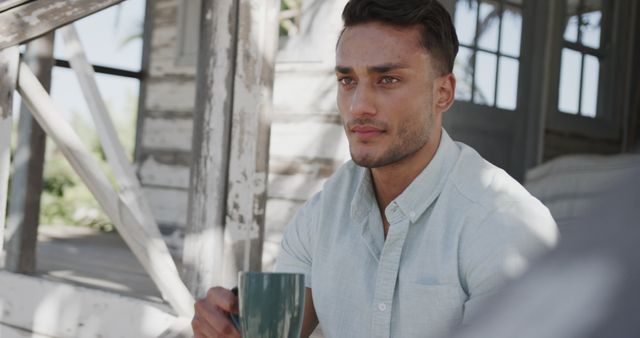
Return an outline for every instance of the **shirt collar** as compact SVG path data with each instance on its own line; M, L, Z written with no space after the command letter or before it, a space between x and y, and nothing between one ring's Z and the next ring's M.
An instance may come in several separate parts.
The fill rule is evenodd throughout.
M444 129L442 129L440 143L434 156L428 165L400 195L388 205L385 214L389 220L392 213L396 215L398 210L413 223L420 217L439 195L459 155L460 150ZM360 167L360 181L356 189L351 205L352 220L364 220L372 208L377 205L370 172L367 168Z
M418 219L439 195L459 155L459 148L443 128L442 130L440 143L436 152L430 163L427 166L414 180L387 208L388 209L395 204L403 212L405 216L409 217L412 223Z

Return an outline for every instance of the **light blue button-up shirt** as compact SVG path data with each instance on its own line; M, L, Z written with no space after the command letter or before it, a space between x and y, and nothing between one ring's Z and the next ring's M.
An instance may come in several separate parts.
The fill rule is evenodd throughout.
M329 179L321 192L317 194L300 210L286 229L276 267L277 271L300 272L306 275L306 286L312 289L314 305L325 337L439 337L479 309L478 303L493 291L506 279L520 274L532 258L554 245L557 239L557 228L548 210L502 170L485 161L470 147L453 141L443 129L440 145L430 164L384 211L390 225L386 240L369 170L348 162Z

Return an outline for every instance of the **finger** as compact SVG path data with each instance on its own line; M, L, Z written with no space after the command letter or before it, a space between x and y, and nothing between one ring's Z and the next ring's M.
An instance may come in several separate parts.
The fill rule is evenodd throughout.
M239 333L229 318L229 314L216 305L213 300L209 300L209 298L198 300L194 306L195 310L195 315L192 321L192 326L194 330L194 333L199 333L207 337L240 337Z
M206 299L210 302L226 312L238 313L238 299L236 295L229 290L221 287L215 287L210 289L207 293Z
M217 333L218 337L241 338L240 334L236 328L231 321L229 317L228 313L218 308L214 308L205 319L208 323L207 324Z
M217 337L216 331L209 325L207 321L201 318L202 317L195 316L192 320L191 324L194 335L194 338L210 338Z

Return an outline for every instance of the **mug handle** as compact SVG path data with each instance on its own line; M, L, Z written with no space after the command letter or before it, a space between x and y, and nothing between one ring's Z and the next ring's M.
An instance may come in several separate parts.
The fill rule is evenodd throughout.
M237 314L229 313L229 317L231 321L239 332L241 329L239 314ZM239 288L235 287L231 289L231 291L237 298L238 294L238 289Z

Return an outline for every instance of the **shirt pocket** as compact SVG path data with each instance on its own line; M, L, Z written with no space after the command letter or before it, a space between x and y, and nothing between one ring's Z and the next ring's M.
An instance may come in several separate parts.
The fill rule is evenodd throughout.
M463 292L457 284L433 284L403 283L399 285L399 293L397 317L396 325L398 325L396 332L400 333L399 337L440 337L445 335L453 328L457 326L461 323L463 315L463 309L465 297Z

